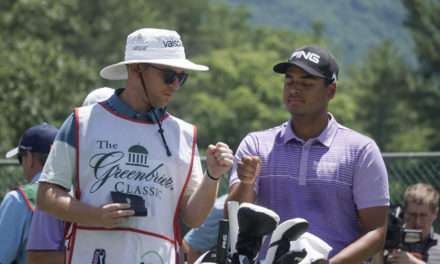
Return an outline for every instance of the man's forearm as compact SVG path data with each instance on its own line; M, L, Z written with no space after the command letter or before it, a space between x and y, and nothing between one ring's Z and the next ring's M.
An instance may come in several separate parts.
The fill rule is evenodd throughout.
M63 264L64 262L64 251L48 250L27 250L26 261L27 264Z
M240 204L245 202L250 203L254 203L256 198L256 195L254 189L254 185L252 184L244 184L240 182L233 185L232 185L230 189L229 194L226 200L226 205L228 201L238 201ZM228 213L227 206L225 206L224 211L225 217L228 218Z
M361 226L360 237L345 248L333 257L329 262L334 264L345 263L349 264L356 263L360 263L371 257L378 252L383 249L384 246L387 228L387 224L388 206L379 206L377 207L365 208L358 211L359 218Z
M49 183L44 182L40 182L37 195L37 205L40 210L48 213L56 217L67 221L79 223L92 224L96 224L94 217L96 210L96 208L90 205L84 203L70 196L67 191L60 187L56 185Z
M202 181L200 185L191 195L187 200L182 202L184 203L181 206L181 215L185 224L186 224L192 227L198 227L203 224L203 223L211 211L215 202L217 196L219 180L215 181L209 178L205 173ZM216 175L213 177L221 177L221 175Z
M332 258L330 259L329 264L347 264L360 263L368 259L378 252L383 249L384 241L383 237L380 231L374 230L367 233L349 245Z

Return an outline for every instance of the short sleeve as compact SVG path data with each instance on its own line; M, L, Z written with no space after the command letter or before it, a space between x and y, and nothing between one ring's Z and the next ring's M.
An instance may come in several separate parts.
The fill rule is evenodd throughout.
M388 177L386 167L378 147L373 141L366 145L361 154L358 161L358 165L353 180L353 189L354 201L358 209L361 209L379 206L388 206L390 198L389 194Z
M72 186L76 187L76 155L75 138L76 134L75 129L75 122L74 114L71 114L65 121L59 131L55 139L39 180L41 182L47 182L59 185L70 191Z
M197 147L196 145L195 155L193 163L193 167L191 173L189 181L184 193L184 196L188 196L192 194L198 187L200 184L202 180L203 174L201 162L199 152Z
M25 248L27 240L30 223L32 216L32 212L23 197L16 191L12 191L6 194L0 207L0 263L10 263L21 258L24 258L25 252Z

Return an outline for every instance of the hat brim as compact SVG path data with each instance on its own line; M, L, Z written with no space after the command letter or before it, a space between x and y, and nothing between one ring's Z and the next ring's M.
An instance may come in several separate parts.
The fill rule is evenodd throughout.
M126 65L130 64L145 63L150 63L164 65L169 66L191 70L201 71L205 71L209 70L209 67L202 65L196 64L186 59L158 59L154 60L134 60L124 61L105 67L100 72L101 77L111 80L123 80L128 78L128 75Z
M273 69L275 72L285 74L288 68L289 67L293 65L301 68L310 74L317 77L327 78L327 77L318 72L311 68L306 65L300 63L294 62L284 62L282 63L276 64L273 68Z
M13 157L19 153L19 148L17 147L7 152L5 156L7 157L5 158L9 158Z

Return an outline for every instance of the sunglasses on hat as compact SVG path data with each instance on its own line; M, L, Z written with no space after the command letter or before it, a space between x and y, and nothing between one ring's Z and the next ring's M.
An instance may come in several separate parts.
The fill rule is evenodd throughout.
M151 64L144 64L164 73L164 82L168 84L169 84L173 83L176 79L177 77L179 85L182 86L188 77L188 74L184 72L180 73L178 73L172 70L166 69L162 69L155 66Z

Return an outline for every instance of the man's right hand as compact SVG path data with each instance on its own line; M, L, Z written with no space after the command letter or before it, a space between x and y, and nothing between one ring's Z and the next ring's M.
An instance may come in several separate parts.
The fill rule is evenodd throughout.
M107 228L112 228L129 219L127 218L135 214L134 210L127 210L131 205L127 203L113 203L107 204L97 207L83 202L73 197L62 187L55 184L40 181L37 194L37 205L40 210L50 214L58 218L71 222L101 226Z
M225 203L226 204L230 201L237 201L240 203L248 202L246 203L254 203L256 198L256 194L254 190L254 185L261 170L262 164L261 159L257 156L243 156L240 161L237 162L237 176L240 181L235 183L230 187L228 196ZM228 218L228 210L226 205L224 211L225 218Z
M261 170L262 164L262 163L259 157L257 156L252 157L248 156L243 156L239 162L237 164L237 174L242 184L248 184L252 185L255 183L258 176Z
M126 203L112 203L110 204L106 204L100 207L99 210L98 217L99 215L99 222L98 224L105 227L106 228L112 228L116 227L123 222L128 220L129 216L133 216L136 212L133 210L126 210L131 207L131 205Z

